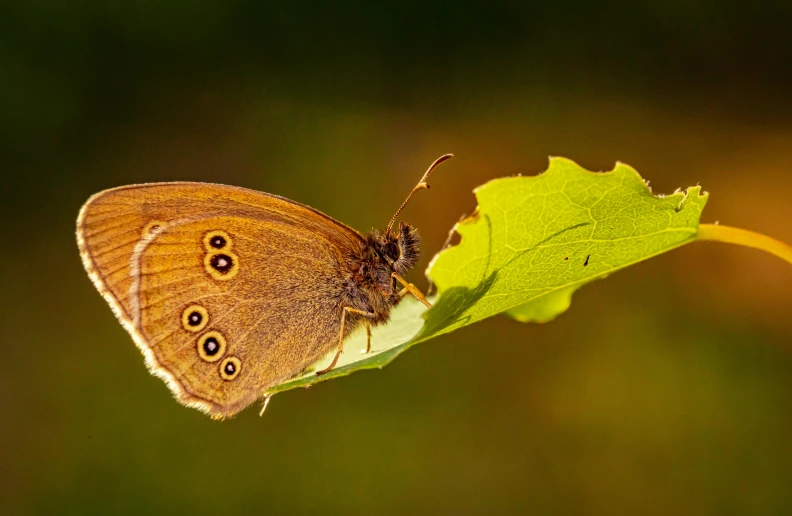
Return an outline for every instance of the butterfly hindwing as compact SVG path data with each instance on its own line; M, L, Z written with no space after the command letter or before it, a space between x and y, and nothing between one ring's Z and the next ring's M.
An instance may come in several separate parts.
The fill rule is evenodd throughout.
M338 248L326 240L303 230L237 217L214 217L166 227L136 254L139 265L138 306L133 306L133 316L139 332L149 344L159 366L167 370L181 386L186 402L206 402L216 406L211 412L234 413L262 395L267 388L295 375L337 345L341 310L342 285L336 281L342 256ZM204 245L208 236L221 234L225 245L220 249ZM223 368L229 359L236 359L234 378L224 373ZM207 335L212 335L218 342L203 350ZM191 327L190 315L201 320ZM215 345L222 350L212 355Z

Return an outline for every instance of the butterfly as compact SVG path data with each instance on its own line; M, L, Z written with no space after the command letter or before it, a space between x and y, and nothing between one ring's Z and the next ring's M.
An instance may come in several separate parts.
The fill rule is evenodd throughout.
M437 165L453 156L447 153L431 165L383 230L363 235L315 209L279 196L226 185L184 182L140 184L114 188L93 195L81 208L77 221L77 240L83 264L90 278L142 352L150 372L164 380L179 402L219 418L232 416L265 395L268 389L304 372L313 363L336 349L331 365L316 374L324 374L336 366L346 336L361 325L366 327L370 352L371 327L388 321L390 312L408 292L429 307L422 292L402 277L417 262L422 242L414 226L396 220L415 192L428 187L426 180Z

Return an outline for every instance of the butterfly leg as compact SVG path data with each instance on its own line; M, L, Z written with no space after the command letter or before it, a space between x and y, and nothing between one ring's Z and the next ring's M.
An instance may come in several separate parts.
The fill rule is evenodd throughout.
M367 344L365 349L360 352L361 355L364 355L370 353L371 349L371 326L369 322L366 322L366 324Z
M317 376L325 374L334 368L343 350L343 342L345 334L345 325L347 314L352 313L371 318L375 314L348 307L344 307L342 314L338 349L330 365L324 369L316 372Z
M405 287L400 294L403 295L407 292L409 292L426 306L430 309L431 305L426 298L422 292L413 284L408 282L395 272L391 274L391 277L395 279Z

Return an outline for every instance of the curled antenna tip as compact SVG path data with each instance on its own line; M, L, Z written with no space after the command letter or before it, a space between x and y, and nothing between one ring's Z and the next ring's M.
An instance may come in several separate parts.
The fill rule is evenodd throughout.
M436 159L428 168L417 184L412 190L392 218L386 228L385 232L388 233L391 229L398 216L408 203L415 192L422 189L427 189L431 186L425 182L433 170L441 163L455 156L449 152Z
M441 163L455 156L449 153L443 155L438 158L430 165L425 173L419 182L419 183L423 183L428 177L433 170Z

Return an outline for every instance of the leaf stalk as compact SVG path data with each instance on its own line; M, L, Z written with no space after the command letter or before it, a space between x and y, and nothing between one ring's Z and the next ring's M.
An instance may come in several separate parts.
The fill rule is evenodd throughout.
M792 246L768 236L743 229L714 224L699 224L697 239L704 241L715 241L734 244L759 249L774 255L791 264L792 264Z

